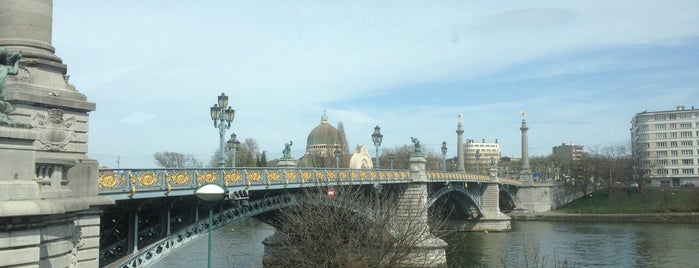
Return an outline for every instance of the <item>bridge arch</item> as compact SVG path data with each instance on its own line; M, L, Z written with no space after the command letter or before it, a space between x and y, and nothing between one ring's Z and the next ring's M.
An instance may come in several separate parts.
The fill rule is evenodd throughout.
M471 207L475 208L478 216L483 216L483 211L481 199L481 187L476 183L471 184L462 184L464 185L450 184L446 185L435 192L428 197L428 207L432 207L439 199L450 194L454 193L467 198L454 199L457 204L465 210Z
M294 206L306 204L319 199L317 198L308 198L305 191L293 193L284 191L274 195L266 195L254 200L248 200L234 201L214 215L212 229L217 229L239 220L246 218L255 217L270 225L278 230L278 226L273 222L268 221L263 218L256 217L267 213ZM193 241L203 235L207 235L208 229L208 218L204 218L191 224L173 232L164 238L140 249L137 253L119 267L143 267L154 263L170 254L181 247ZM356 213L360 216L371 218L373 213L370 209L363 207L359 203L355 204L351 202L333 203L328 201L327 205L336 206ZM319 191L318 195L325 195ZM386 230L392 233L391 230Z
M499 196L499 207L500 211L506 213L510 212L516 208L515 196L516 194L516 188L509 186L505 186L501 185L500 187Z

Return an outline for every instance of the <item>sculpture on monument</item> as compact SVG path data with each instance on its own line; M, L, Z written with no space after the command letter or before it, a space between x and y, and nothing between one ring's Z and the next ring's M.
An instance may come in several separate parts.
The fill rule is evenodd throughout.
M293 144L293 142L291 140L290 142L285 144L285 147L282 153L283 155L282 159L292 159L291 152L291 147Z
M31 128L30 125L17 122L7 116L15 109L10 103L5 101L6 91L6 79L8 75L17 75L19 72L19 62L22 57L22 55L20 51L10 53L5 50L6 49L0 46L0 125L4 125L12 127Z
M417 156L422 156L422 146L421 146L419 141L417 138L411 137L411 140L414 145L414 155Z

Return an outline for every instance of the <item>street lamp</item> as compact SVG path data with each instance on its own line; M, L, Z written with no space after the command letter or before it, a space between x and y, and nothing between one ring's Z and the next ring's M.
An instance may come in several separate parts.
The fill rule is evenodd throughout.
M443 171L445 172L447 171L446 162L446 154L447 152L446 141L443 141L442 144L441 150L443 158Z
M394 168L394 154L392 154L394 153L390 154L389 158L390 162L390 169L393 170Z
M232 133L229 140L227 142L227 148L229 148L231 152L232 160L232 162L231 167L234 168L236 167L236 154L238 147L240 143L237 139L237 135L234 133Z
M227 194L227 190L219 185L215 184L206 184L196 189L194 193L197 198L204 202L204 203L209 209L209 221L208 226L209 230L208 241L208 257L207 261L208 265L207 267L212 267L211 263L212 259L211 255L212 241L213 210L213 208L223 200Z
M372 140L376 149L376 169L379 169L380 167L379 156L379 148L381 144L383 137L383 136L380 132L380 127L377 125L374 129L374 133L370 136L372 136Z
M339 169L339 164L341 153L341 151L339 149L339 145L335 145L334 154L334 155L336 162L336 168Z
M210 113L215 127L219 128L220 139L219 156L219 166L223 168L225 164L224 155L224 142L225 130L229 128L234 118L235 110L228 106L228 98L223 92L218 98L217 104L211 107L210 108Z

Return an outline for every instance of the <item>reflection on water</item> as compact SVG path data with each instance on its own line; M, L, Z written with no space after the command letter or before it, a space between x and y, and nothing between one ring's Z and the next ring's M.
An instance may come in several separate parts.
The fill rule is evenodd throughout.
M638 224L604 223L542 222L512 222L512 232L498 233L456 233L444 238L449 243L448 254L449 267L560 267L565 263L572 267L697 267L699 261L699 224ZM272 227L253 219L246 219L214 231L213 250L213 267L261 267L264 248L261 241L275 232ZM176 267L205 267L207 255L207 238L203 237L152 266L157 268Z
M448 256L450 267L479 266L496 266L519 267L536 266L553 267L568 264L575 267L691 267L699 264L699 257L696 253L699 248L699 224L644 224L598 223L548 222L513 222L511 233L460 233L451 235L445 239L449 242Z
M261 241L274 233L274 229L270 226L254 219L250 218L238 221L213 231L212 252L212 267L261 267L264 248ZM208 240L207 236L203 236L185 247L176 251L171 255L160 261L151 267L159 268L182 267L206 267L207 263L207 246Z

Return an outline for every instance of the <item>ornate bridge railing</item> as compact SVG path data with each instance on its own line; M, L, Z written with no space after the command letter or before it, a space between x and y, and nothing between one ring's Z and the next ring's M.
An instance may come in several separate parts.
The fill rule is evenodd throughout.
M109 196L117 200L171 196L191 195L193 190L204 184L215 183L228 187L239 187L251 190L258 190L292 188L308 187L320 185L347 185L401 183L411 182L410 172L406 170L377 170L355 169L269 168L208 168L206 169L118 169L100 170L98 182L100 195ZM493 182L490 176L462 173L437 172L428 172L427 177L429 181L452 182ZM520 185L518 181L499 178L499 182L507 184Z

